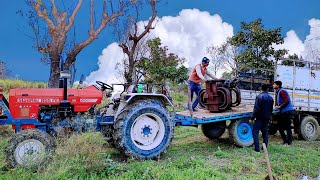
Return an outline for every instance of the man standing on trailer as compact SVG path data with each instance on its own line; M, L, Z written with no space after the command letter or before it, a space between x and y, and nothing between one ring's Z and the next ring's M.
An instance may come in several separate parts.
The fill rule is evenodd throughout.
M259 152L260 152L259 135L259 131L263 132L262 133L263 141L266 145L267 147L268 143L268 125L271 118L272 113L273 109L273 102L274 104L273 98L269 95L267 91L268 89L268 85L264 84L259 88L261 88L261 92L256 98L254 107L253 114L249 121L251 124L254 120L253 129L253 133L252 131L254 142L254 151Z
M209 64L210 60L206 57L203 57L202 62L201 64L197 64L192 71L189 77L188 81L190 88L190 92L191 102L193 98L193 94L196 93L196 98L192 106L193 111L195 111L195 109L198 104L198 98L199 92L201 89L201 82L204 82L208 79L204 76L208 76L212 78L213 79L218 79L207 71L207 68ZM187 109L191 108L189 107L189 103L187 106Z
M273 87L276 91L276 102L275 107L279 109L280 110L279 121L279 131L283 140L283 144L286 145L291 145L292 143L292 137L291 122L294 120L295 112L294 108L291 102L290 97L287 91L282 88L282 82L280 81L275 81L273 85ZM284 131L286 131L286 135L285 133Z

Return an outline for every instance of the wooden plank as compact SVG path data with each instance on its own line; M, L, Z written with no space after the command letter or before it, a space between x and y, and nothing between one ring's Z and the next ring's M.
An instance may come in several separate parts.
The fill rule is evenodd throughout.
M215 113L213 113L207 110L202 110L202 109L193 112L193 118L199 119L206 118L210 118L215 117L228 115L233 114L237 114L244 113L253 112L253 105L247 105L243 104L236 107L232 107L232 109L227 111ZM178 115L182 115L188 117L190 117L190 112L188 111L184 111L180 112L177 112Z

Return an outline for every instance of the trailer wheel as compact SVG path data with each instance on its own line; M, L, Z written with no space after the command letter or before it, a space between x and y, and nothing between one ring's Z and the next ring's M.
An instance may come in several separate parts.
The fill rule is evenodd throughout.
M31 169L35 170L40 168L48 162L52 155L54 151L54 142L52 137L48 134L38 129L27 129L15 134L11 137L9 141L9 145L5 151L7 164L13 168L19 166L26 167L24 168Z
M308 116L304 117L300 125L300 131L303 138L304 139L308 141L312 141L317 139L319 135L319 124L317 120L313 117L311 116Z
M237 146L242 147L251 146L253 143L252 129L252 125L247 121L249 120L237 120L239 121L232 122L229 126L229 138L231 138Z
M131 105L127 106L118 116L115 123L114 130L114 137L113 137L116 147L120 149L127 156L139 159L151 159L157 157L159 157L161 153L165 152L172 140L174 127L173 122L169 117L168 111L162 106L160 102L153 100L142 100L136 102Z
M217 139L221 137L224 133L226 128L226 121L220 121L222 122L210 123L206 124L202 124L201 129L203 133L207 138L212 139Z

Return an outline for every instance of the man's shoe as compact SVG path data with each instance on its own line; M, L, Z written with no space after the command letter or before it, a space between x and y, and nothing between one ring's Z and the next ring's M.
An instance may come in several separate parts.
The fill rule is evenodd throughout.
M259 153L261 152L254 149L254 152L258 154Z
M192 110L194 111L192 112L198 111L198 109L196 108Z

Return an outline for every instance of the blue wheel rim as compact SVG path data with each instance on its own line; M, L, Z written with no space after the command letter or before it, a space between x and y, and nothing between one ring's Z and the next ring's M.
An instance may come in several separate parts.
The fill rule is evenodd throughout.
M240 122L237 128L237 133L238 137L241 142L250 142L252 139L253 138L252 133L252 129L251 125L246 122Z

